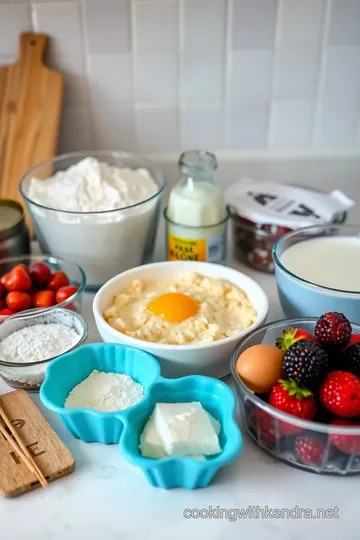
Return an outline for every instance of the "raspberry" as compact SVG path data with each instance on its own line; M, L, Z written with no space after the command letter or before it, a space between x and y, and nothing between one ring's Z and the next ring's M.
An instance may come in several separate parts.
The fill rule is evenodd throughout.
M322 461L325 453L326 445L326 441L322 439L313 436L301 435L296 438L295 445L295 452L300 461L306 464L319 465Z
M302 340L291 345L284 355L282 363L283 371L288 378L309 387L314 387L321 383L326 376L329 370L329 358L327 353L317 344L308 340Z
M321 316L318 320L315 326L315 337L318 343L324 346L334 346L340 348L345 347L350 342L352 331L351 323L349 321L342 313L334 312L330 312Z
M359 377L360 375L360 343L355 343L347 348L344 352L341 365L342 366L342 370L347 371Z
M354 417L360 415L360 380L353 374L343 371L332 371L327 377L320 388L319 394L322 405L326 408L333 414L340 417Z

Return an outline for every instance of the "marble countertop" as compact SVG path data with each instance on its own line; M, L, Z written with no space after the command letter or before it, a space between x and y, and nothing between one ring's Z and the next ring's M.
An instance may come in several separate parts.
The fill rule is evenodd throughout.
M212 484L206 489L191 491L179 489L168 491L152 488L141 473L122 458L116 445L104 446L97 443L86 444L73 438L55 415L43 408L36 393L32 398L75 457L76 469L74 473L49 485L47 489L40 489L12 500L0 500L0 538L7 540L33 539L42 540L142 540L153 538L160 540L194 540L200 537L210 540L231 540L244 536L252 540L300 540L317 537L333 540L343 537L347 540L359 540L358 486L359 477L342 478L317 475L300 471L279 462L261 451L244 431L244 449L239 458L219 473ZM338 509L338 519L317 519L275 518L260 512L260 517L237 517L233 522L230 517L184 518L184 511L206 509L210 507L228 510L254 507L263 511L278 509L309 509L316 514L317 508ZM258 281L268 295L270 304L269 321L282 317L274 276L256 272L232 260L231 266L246 273ZM342 162L338 172L347 171L346 185L350 195L360 200L358 182L359 160L348 166L348 170ZM89 341L100 341L91 312L92 295L88 293L84 296L83 313L89 323ZM320 187L328 184L325 171L334 179L336 175L334 169L327 164L320 179ZM11 389L0 380L0 395ZM315 177L306 181L316 186ZM357 213L353 213L353 222L357 222ZM297 168L296 176L300 178L301 174Z

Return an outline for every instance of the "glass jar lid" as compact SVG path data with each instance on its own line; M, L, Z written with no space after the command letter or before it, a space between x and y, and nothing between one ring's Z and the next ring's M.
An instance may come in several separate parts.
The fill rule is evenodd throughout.
M15 233L17 226L23 221L24 215L23 209L21 205L17 202L13 200L7 199L0 199L0 240L7 238L14 232Z

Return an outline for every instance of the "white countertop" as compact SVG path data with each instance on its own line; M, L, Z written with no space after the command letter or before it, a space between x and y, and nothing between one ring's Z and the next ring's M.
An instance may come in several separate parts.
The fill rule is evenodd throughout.
M56 416L43 408L36 393L31 396L72 453L76 462L76 469L74 473L49 485L48 489L40 489L12 500L0 499L0 538L6 540L29 539L44 540L146 540L152 538L159 540L192 540L200 537L212 540L231 540L245 535L250 540L301 540L305 538L320 537L329 540L335 539L358 540L360 517L358 509L359 477L343 478L324 476L303 472L276 461L258 448L244 431L244 449L239 458L220 472L211 485L206 489L190 491L180 489L165 491L151 487L141 472L123 460L116 445L106 446L96 443L86 444L73 438ZM338 508L339 519L307 519L243 518L232 522L225 518L187 519L182 516L185 509L209 509L209 506L227 509L245 509L251 506L273 509L309 508L314 512L319 508ZM256 279L268 294L270 305L269 321L282 316L277 296L274 277L254 271L237 263L232 266ZM91 312L92 295L85 294L83 312L89 323L89 341L100 341ZM353 196L360 200L356 184L359 161L346 169L342 163L339 170L348 170L347 183ZM0 395L11 389L0 380ZM333 187L324 175L319 185ZM333 167L326 166L324 170L330 171L332 178L336 177Z

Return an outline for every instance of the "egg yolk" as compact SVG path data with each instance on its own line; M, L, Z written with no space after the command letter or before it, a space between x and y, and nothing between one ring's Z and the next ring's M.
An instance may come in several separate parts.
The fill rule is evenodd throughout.
M147 309L154 315L158 316L170 323L179 323L195 315L198 311L198 303L190 297L181 293L166 293L159 296L147 304Z

